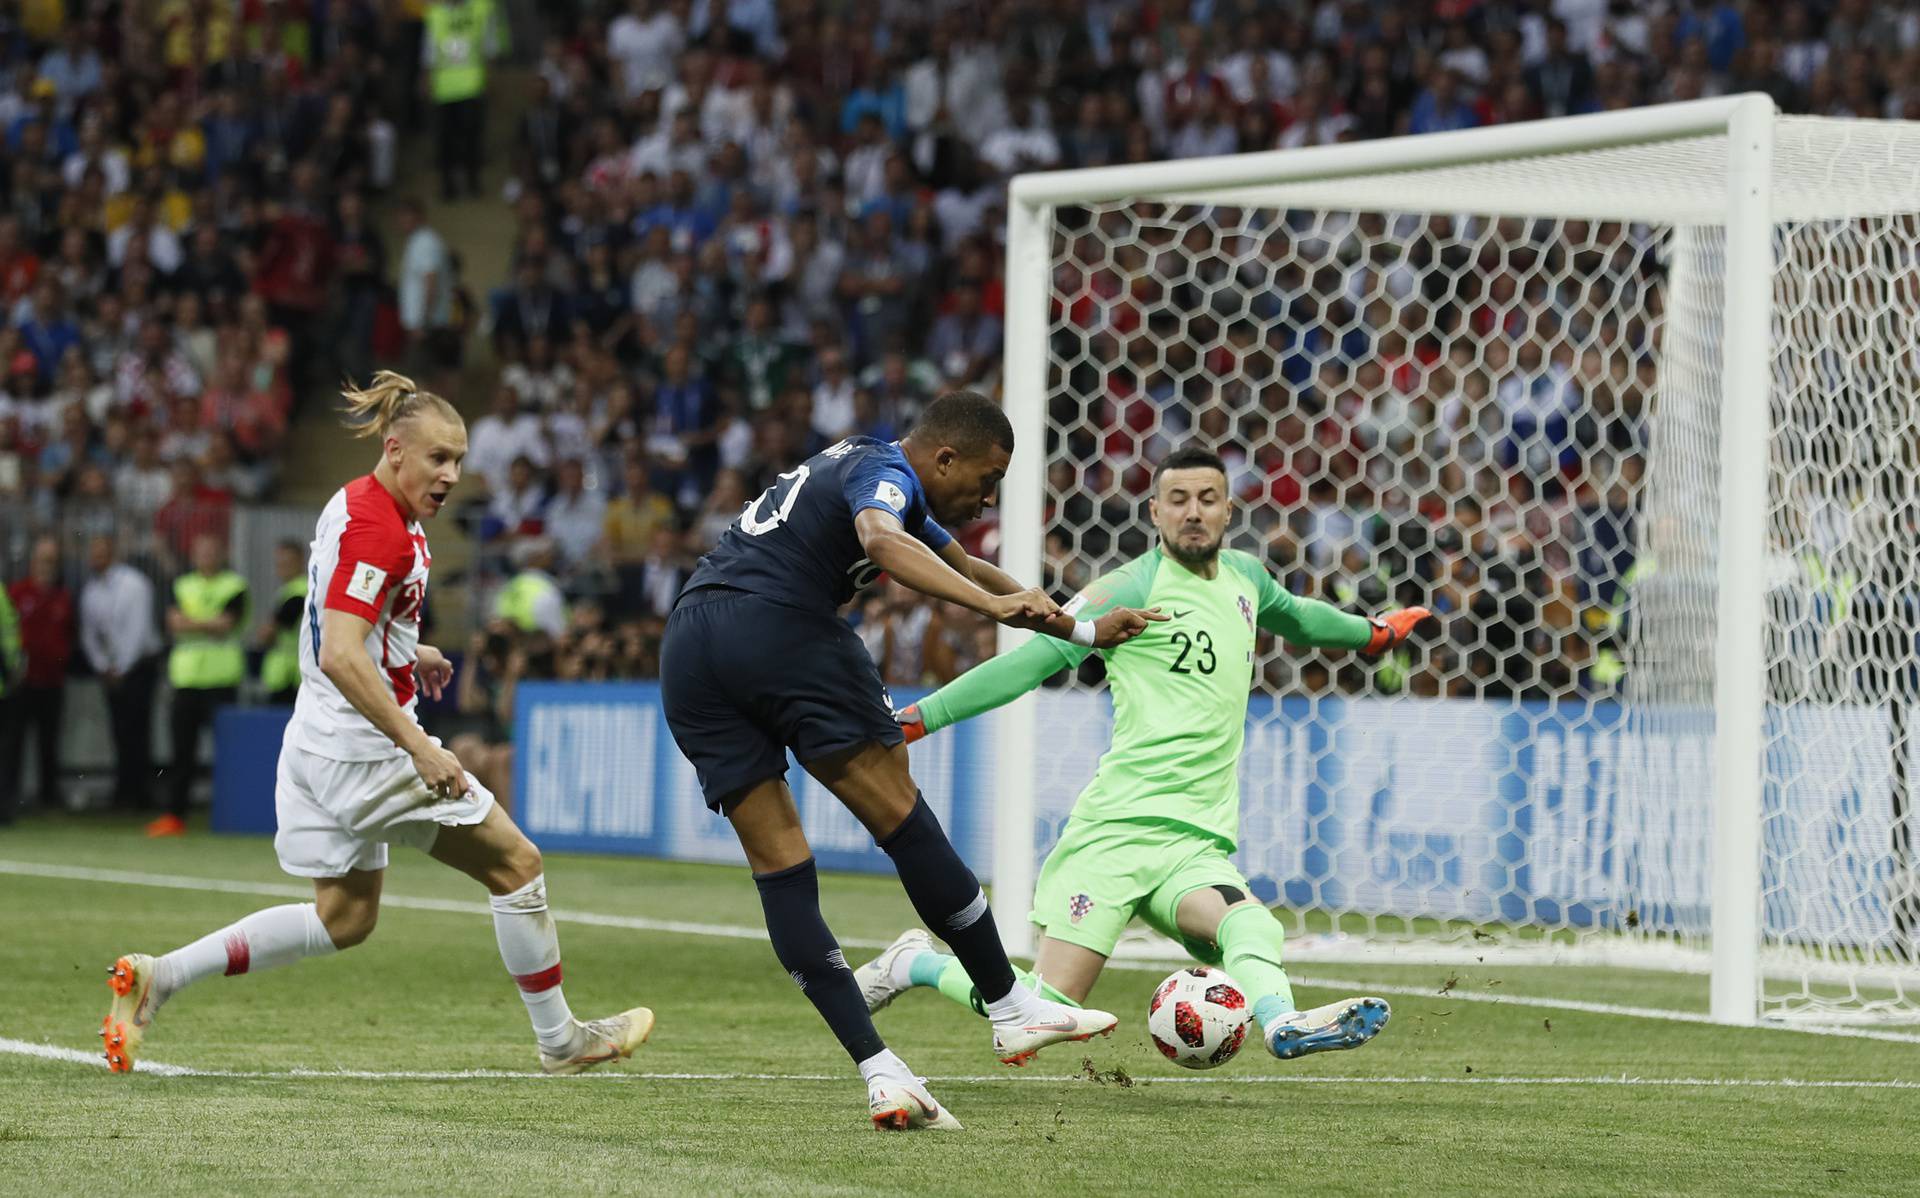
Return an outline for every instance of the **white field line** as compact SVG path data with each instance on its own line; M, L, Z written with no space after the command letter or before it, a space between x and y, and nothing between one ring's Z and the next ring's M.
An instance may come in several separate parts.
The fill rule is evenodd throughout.
M1420 997L1432 1003L1482 1003L1702 1024L1712 1023L1705 1012L1604 1003L1544 996L1487 993L1457 988L1444 994L1431 987L1332 978L1294 973L1291 979L1300 986L1355 992ZM286 898L310 898L313 892L309 886L217 879L0 860L0 875L8 875ZM557 921L642 931L764 941L765 930L745 926L664 920L557 909L552 914ZM1764 1023L1756 1026L1764 1030L1920 1044L1920 1033L1793 1023ZM382 894L382 906L491 917L487 903ZM1139 971L1155 971L1169 968L1167 963L1114 958L1108 967ZM843 948L884 948L889 941L843 937Z
M1188 1075L1135 1079L1139 1085L1184 1084L1220 1085L1249 1084L1388 1086L1451 1085L1577 1087L1587 1086L1734 1089L1760 1088L1775 1089L1920 1090L1920 1080L1642 1077L1627 1074L1588 1076L1398 1076L1341 1077L1300 1074ZM480 1069L455 1071L380 1071L293 1069L276 1071L199 1069L142 1060L135 1071L163 1076L210 1078L228 1080L308 1080L315 1079L391 1081L520 1080L567 1084L584 1080L602 1082L828 1082L840 1085L850 1084L847 1074L719 1072L599 1072L559 1081L538 1073ZM106 1064L101 1054L0 1037L0 1053L101 1068ZM1085 1075L1059 1076L1012 1072L999 1074L931 1076L927 1080L938 1083L995 1083L1008 1081L1057 1084L1089 1080Z

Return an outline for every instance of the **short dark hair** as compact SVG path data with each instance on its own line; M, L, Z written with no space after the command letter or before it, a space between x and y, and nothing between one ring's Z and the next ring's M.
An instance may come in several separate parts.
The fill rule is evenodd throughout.
M1164 475L1170 471L1183 469L1204 468L1215 470L1225 475L1227 471L1224 460L1218 452L1200 445L1188 445L1172 451L1156 466L1152 480L1156 487Z
M996 445L1010 453L1014 450L1014 434L1008 417L995 402L983 395L970 391L955 391L940 396L927 405L909 436L916 441L946 445L970 456L985 453L990 445Z

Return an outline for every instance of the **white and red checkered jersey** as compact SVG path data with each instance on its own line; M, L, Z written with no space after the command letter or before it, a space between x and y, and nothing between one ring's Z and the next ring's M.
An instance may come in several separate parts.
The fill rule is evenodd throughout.
M287 735L295 746L325 758L347 761L378 760L402 751L349 703L318 665L323 610L340 610L364 618L372 624L363 646L399 706L416 721L416 661L431 558L423 528L403 515L394 497L370 474L352 482L334 494L319 518L308 561L308 593L300 635L301 684Z

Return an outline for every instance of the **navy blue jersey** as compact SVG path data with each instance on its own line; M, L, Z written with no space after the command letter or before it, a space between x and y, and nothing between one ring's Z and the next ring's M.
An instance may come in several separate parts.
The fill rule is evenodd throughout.
M953 539L932 517L923 488L898 445L867 437L853 437L839 442L778 477L774 485L745 508L694 570L685 589L723 584L796 607L832 612L881 572L867 559L855 529L855 514L870 507L896 516L907 531L937 552Z

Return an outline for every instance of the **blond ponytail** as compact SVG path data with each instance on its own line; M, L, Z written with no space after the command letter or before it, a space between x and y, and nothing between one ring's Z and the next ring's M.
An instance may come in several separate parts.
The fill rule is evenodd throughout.
M364 388L347 387L342 393L345 403L345 425L358 437L384 437L401 423L431 409L458 420L457 411L440 396L419 389L410 378L389 370L380 370L374 375L370 384Z

